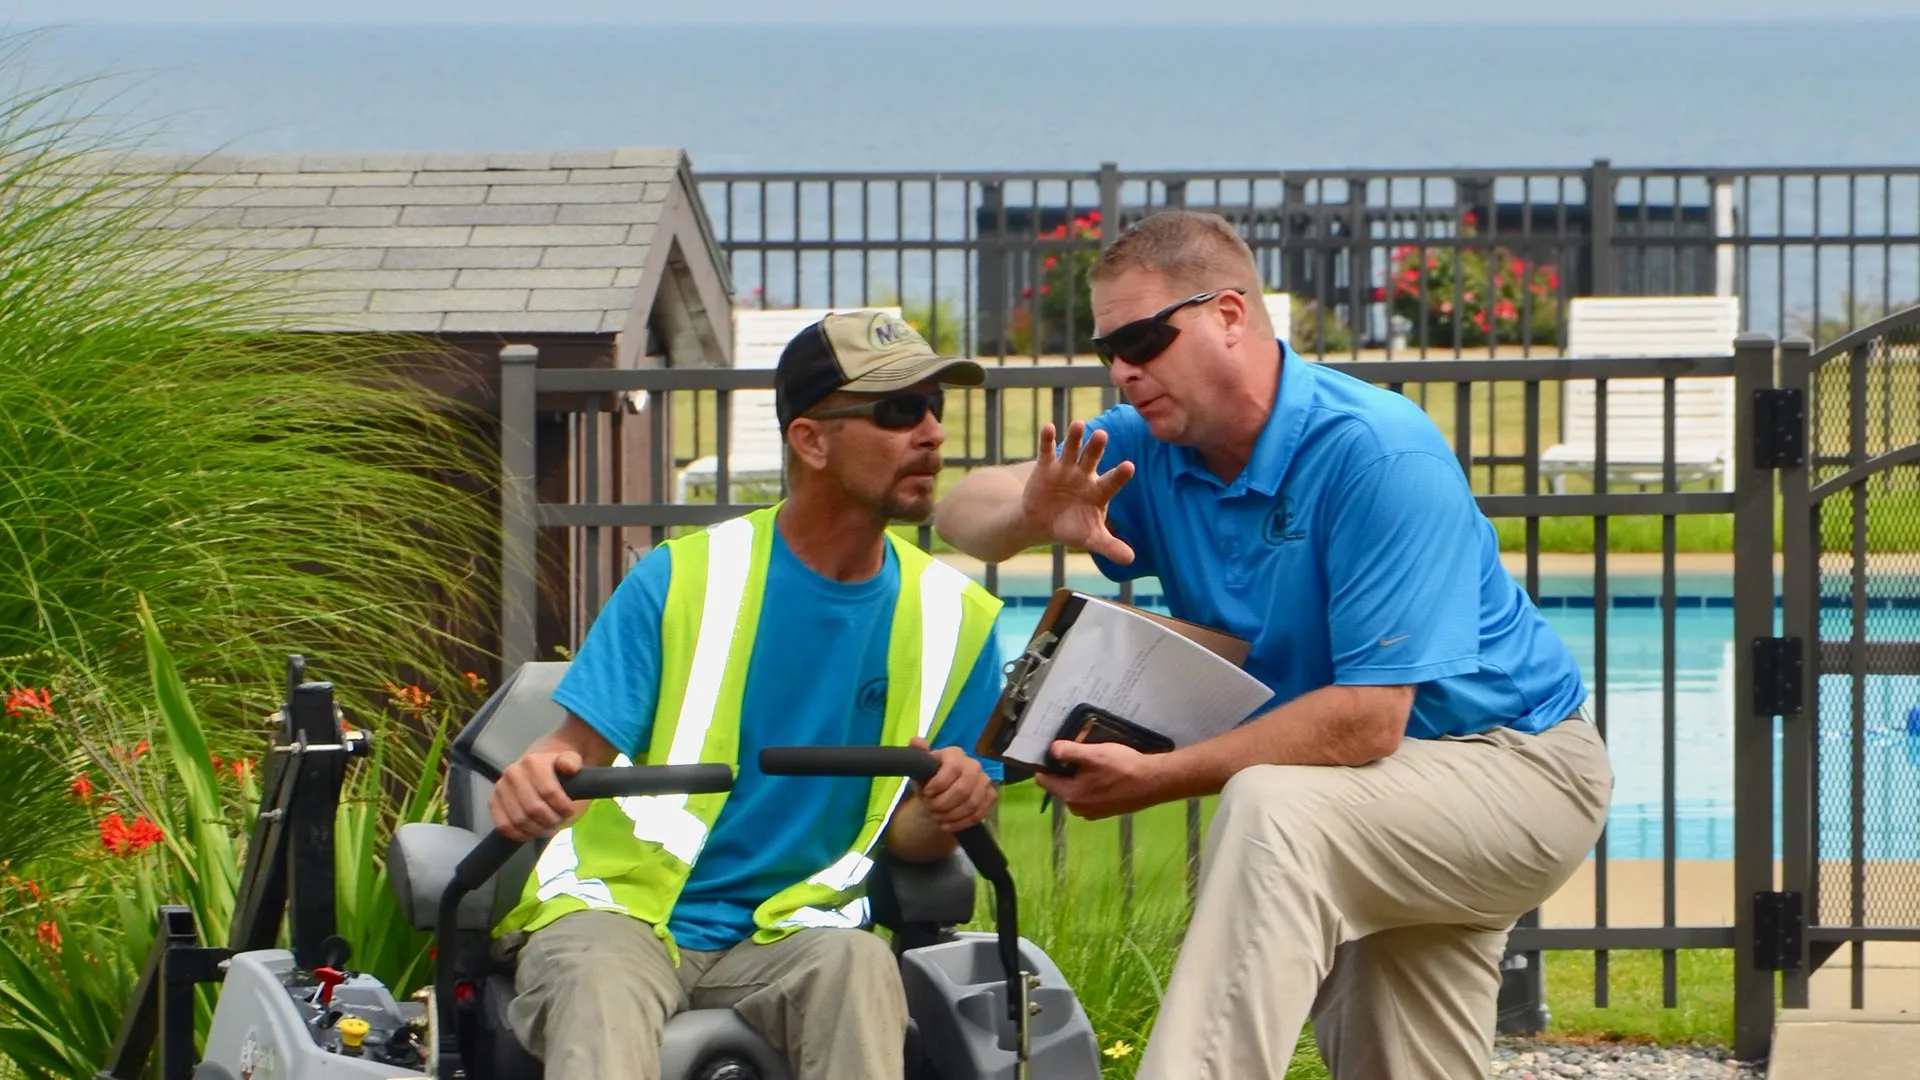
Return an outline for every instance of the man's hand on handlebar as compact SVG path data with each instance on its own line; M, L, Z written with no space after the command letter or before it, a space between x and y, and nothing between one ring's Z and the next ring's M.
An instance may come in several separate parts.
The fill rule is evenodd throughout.
M924 739L915 738L910 745L929 752L941 763L935 775L917 789L918 800L929 818L948 833L958 832L984 820L997 800L997 789L980 764L960 747L950 746L934 750Z
M496 830L514 840L524 841L553 834L583 813L589 803L570 799L561 788L559 777L572 775L585 765L580 755L572 749L548 752L529 752L504 771L489 800L489 807Z
M531 744L521 758L505 769L488 802L495 829L516 842L555 834L585 811L589 802L572 800L562 788L559 777L573 775L585 766L605 766L613 760L617 751L593 728L570 712L557 729Z

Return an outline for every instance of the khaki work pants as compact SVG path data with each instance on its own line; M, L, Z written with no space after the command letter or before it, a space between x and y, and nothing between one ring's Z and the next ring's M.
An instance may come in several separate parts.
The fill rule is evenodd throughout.
M1489 1073L1503 950L1512 924L1563 885L1598 841L1614 783L1604 744L1593 725L1575 717L1534 736L1504 729L1467 737L1404 741L1394 755L1362 767L1258 766L1239 771L1222 792L1203 858L1195 909L1139 1070L1138 1080L1281 1080L1308 1020L1335 1080L1483 1080Z
M688 1008L733 1008L788 1058L797 1080L901 1076L908 1012L896 962L886 941L865 930L805 929L769 946L745 942L727 951L681 951L677 970L651 927L622 913L590 910L570 913L527 937L516 964L516 994L507 1015L522 1045L543 1062L545 1080L660 1080L659 1044L667 1019Z

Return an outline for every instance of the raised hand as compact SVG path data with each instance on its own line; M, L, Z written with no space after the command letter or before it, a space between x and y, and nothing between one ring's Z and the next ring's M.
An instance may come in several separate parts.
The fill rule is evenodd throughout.
M1023 512L1028 521L1049 533L1054 540L1095 553L1122 565L1133 562L1132 548L1113 534L1107 526L1106 506L1133 474L1134 465L1125 460L1103 474L1097 471L1108 436L1101 429L1084 438L1085 424L1077 420L1069 424L1065 444L1056 455L1054 426L1049 422L1041 428L1038 456L1023 493Z

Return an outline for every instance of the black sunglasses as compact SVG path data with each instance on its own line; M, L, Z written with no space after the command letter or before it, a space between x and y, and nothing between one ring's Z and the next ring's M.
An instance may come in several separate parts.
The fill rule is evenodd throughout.
M1227 290L1244 295L1246 290L1237 286L1200 293L1170 305L1150 316L1124 324L1105 335L1092 338L1091 343L1102 362L1110 366L1116 357L1136 365L1144 364L1164 352L1179 335L1180 329L1168 321L1173 314L1187 307L1211 301Z
M877 426L890 429L910 429L918 426L930 410L937 421L943 417L944 391L936 390L925 394L901 394L822 411L812 415L817 419L863 416L870 418Z

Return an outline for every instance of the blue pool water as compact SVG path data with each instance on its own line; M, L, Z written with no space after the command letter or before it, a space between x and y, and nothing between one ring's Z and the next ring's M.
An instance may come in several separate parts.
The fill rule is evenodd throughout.
M1596 614L1590 579L1542 577L1541 609L1582 666L1594 708L1602 708L1616 781L1605 847L1610 859L1658 859L1665 849L1663 642L1658 578L1613 577L1606 609L1607 661L1604 687L1596 685ZM1677 858L1721 860L1732 858L1734 690L1731 584L1727 575L1681 576L1676 581L1673 726L1674 784L1672 798ZM1908 716L1920 703L1920 678L1875 676L1866 679L1864 765L1865 856L1870 859L1920 858L1920 715ZM1853 783L1851 679L1829 675L1820 681L1820 853L1823 858L1847 858L1852 848ZM1049 582L1002 578L998 587L1007 601L1000 628L1002 649L1009 658L1025 646L1043 609ZM1873 639L1920 639L1920 604L1895 601L1868 612L1868 636ZM1831 606L1823 612L1823 638L1849 637L1851 611ZM1099 595L1118 596L1117 586L1102 579L1072 577L1068 585ZM1136 583L1135 602L1164 612L1156 582ZM1779 806L1781 746L1775 722L1775 806Z

